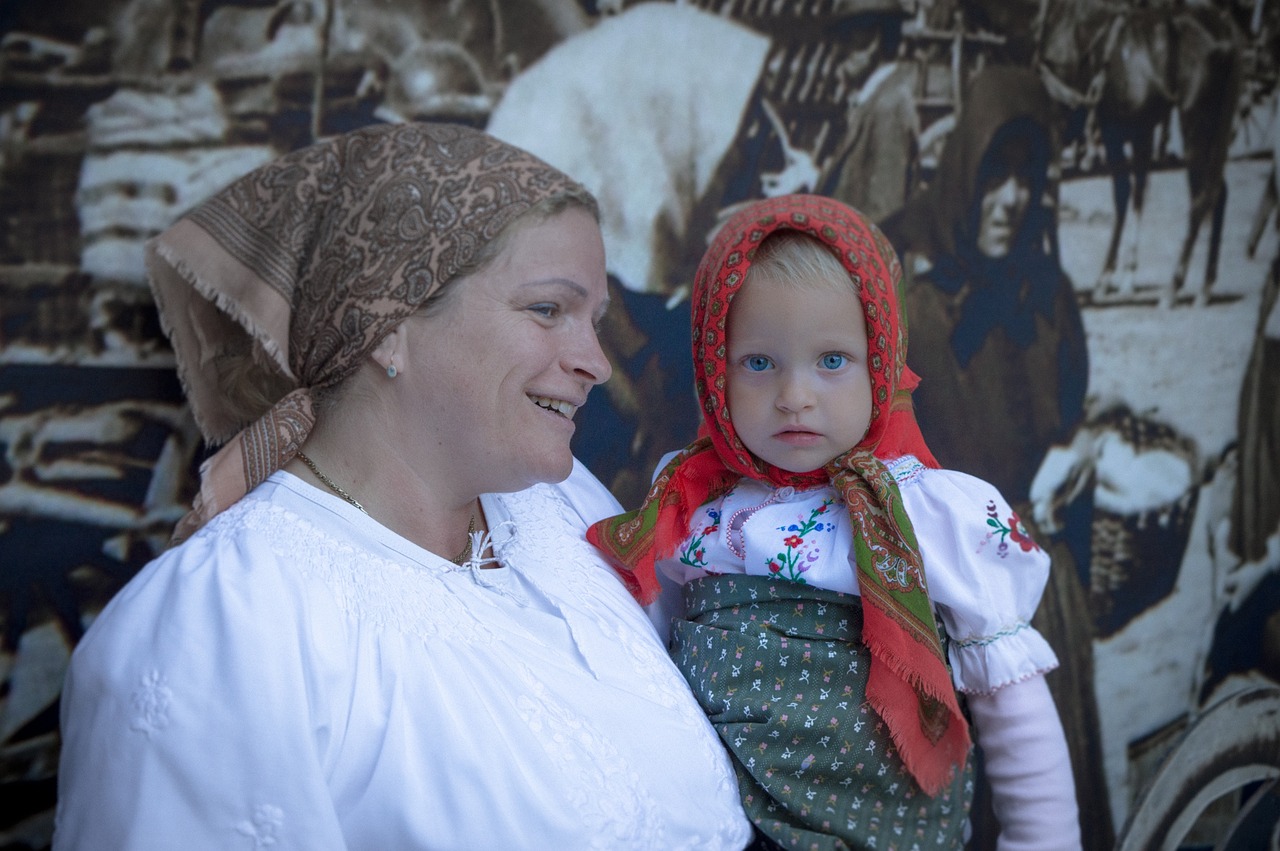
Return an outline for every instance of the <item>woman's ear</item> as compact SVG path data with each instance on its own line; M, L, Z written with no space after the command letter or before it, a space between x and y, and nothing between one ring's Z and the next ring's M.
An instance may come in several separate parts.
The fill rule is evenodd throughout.
M370 354L371 359L386 372L389 378L393 378L405 369L408 361L407 342L407 336L404 321L401 321L378 343Z

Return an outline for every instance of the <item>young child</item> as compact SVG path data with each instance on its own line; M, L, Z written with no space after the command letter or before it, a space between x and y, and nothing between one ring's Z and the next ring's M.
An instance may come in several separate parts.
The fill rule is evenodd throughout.
M938 469L911 412L909 392L918 380L906 367L906 327L898 305L901 268L888 240L857 212L831 199L799 194L752 203L727 220L698 267L693 298L693 357L703 425L699 438L662 466L641 508L591 526L588 538L611 558L642 604L657 603L663 584L682 586L670 650L734 758L744 807L769 846L810 849L962 848L973 789L968 723L956 694L963 693L982 753L1001 830L1000 849L1080 849L1078 818L1065 738L1043 675L1058 664L1052 650L1029 624L1047 578L1048 561L994 487L969 475Z

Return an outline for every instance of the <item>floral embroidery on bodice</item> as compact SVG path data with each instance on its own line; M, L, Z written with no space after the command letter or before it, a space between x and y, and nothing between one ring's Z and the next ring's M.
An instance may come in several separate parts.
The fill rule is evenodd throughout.
M808 518L800 522L778 527L778 531L787 533L782 542L783 549L778 552L775 558L768 560L767 567L769 572L778 576L802 583L806 582L803 574L821 558L820 533L829 527L834 531L835 526L829 519L824 523L822 518L830 518L828 511L835 502L834 498L827 498L809 512Z
M748 480L742 480L721 499L700 507L690 525L691 531L678 552L676 560L683 571L682 582L703 575L742 573L777 577L797 582L848 591L857 589L849 561L849 521L842 504L829 487L801 491L788 487L775 490Z

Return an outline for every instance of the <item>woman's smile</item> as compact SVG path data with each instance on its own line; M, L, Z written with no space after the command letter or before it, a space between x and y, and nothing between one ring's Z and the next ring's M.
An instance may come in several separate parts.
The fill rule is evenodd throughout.
M537 406L571 421L579 406L570 402L545 396L539 396L530 394L529 397Z

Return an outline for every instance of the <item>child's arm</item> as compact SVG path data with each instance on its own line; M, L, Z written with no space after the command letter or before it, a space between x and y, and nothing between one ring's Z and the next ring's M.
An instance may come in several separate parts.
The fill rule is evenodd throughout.
M1080 851L1081 841L1073 776L1062 726L1044 677L1037 675L986 694L969 694L967 698L978 741L985 759L985 772L992 789L995 814L1002 827L996 851Z

